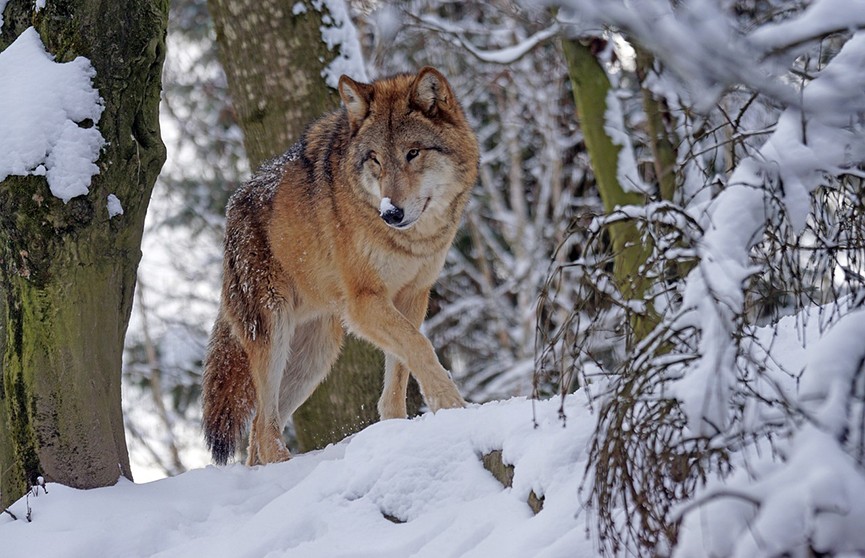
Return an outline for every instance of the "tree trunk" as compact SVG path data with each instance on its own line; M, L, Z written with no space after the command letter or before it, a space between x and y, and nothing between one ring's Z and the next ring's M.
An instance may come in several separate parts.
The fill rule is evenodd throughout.
M299 139L307 124L313 119L338 107L340 102L337 93L325 84L321 72L335 56L321 40L322 14L313 8L310 1L290 3L278 0L208 0L208 7L215 24L220 59L227 76L229 89L244 136L244 144L251 168L256 169L265 161L284 152ZM305 12L294 15L292 5L305 5Z
M37 29L47 50L61 63L85 55L97 71L93 82L106 107L97 126L106 141L88 194L65 203L51 194L44 176L10 177L0 184L0 337L2 381L0 392L0 490L4 507L22 495L40 477L74 487L87 488L114 484L120 475L131 478L122 417L120 387L123 344L132 304L144 218L153 185L166 156L159 134L158 112L168 0L54 0L34 13L32 1L13 0L6 7L0 49L4 49L31 24ZM109 218L107 201L109 193L120 199L125 213Z
M294 4L273 0L207 0L215 24L221 60L227 75L229 87L244 135L244 141L251 168L256 168L263 162L283 152L299 139L307 124L315 118L339 107L339 96L326 85L322 72L335 56L321 40L322 13L314 9L309 1ZM342 353L327 379L294 415L294 423L301 451L319 448L360 430L378 419L376 407L382 384L383 356L374 346L352 336L347 336ZM305 10L292 8L302 4Z
M672 132L668 131L664 123L664 110L661 103L645 85L646 77L654 65L654 57L641 47L636 46L636 70L641 83L641 93L643 100L643 106L646 117L646 125L649 138L649 143L652 153L656 178L658 182L660 198L665 201L673 201L677 188L676 182L677 156L675 146L678 142Z
M611 213L617 206L645 204L643 194L624 191L617 178L619 147L613 143L604 128L607 95L611 87L608 76L589 47L574 40L563 39L562 44L582 131L600 196L606 212ZM619 291L626 300L641 300L650 283L641 275L640 270L652 248L643 244L640 233L634 223L624 221L610 225L609 232L614 254L614 275ZM632 333L627 341L631 347L650 332L659 321L649 303L646 315L634 315L630 322Z

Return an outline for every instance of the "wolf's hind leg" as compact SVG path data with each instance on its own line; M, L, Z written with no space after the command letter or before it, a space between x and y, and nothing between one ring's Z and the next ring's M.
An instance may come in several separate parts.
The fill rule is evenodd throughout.
M326 316L305 323L297 327L292 341L291 353L283 373L280 391L279 410L283 428L294 411L309 398L315 389L326 377L339 354L344 334L342 325L336 316Z
M247 460L247 465L263 464L288 460L291 456L283 440L282 431L284 422L280 417L279 406L280 383L290 355L290 348L295 329L287 311L282 309L273 314L268 338L252 342L248 350L256 391L256 413L250 434L249 454Z

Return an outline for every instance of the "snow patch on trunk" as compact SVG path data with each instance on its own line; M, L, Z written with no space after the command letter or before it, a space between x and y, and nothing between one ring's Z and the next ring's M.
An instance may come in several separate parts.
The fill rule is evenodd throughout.
M56 63L46 51L36 30L31 27L24 31L0 56L0 114L0 181L11 175L45 175L52 194L67 203L73 197L87 194L92 177L100 171L96 163L105 141L96 126L104 109L103 102L91 83L96 72L87 58L79 57L67 63Z
M344 0L314 0L313 7L319 11L325 10L322 15L321 38L328 48L336 56L321 73L329 87L336 89L341 75L345 74L358 81L369 82L363 60L362 52L356 29L352 22L347 4Z
M107 198L107 207L110 218L123 214L124 212L122 205L120 201L115 194L109 194Z

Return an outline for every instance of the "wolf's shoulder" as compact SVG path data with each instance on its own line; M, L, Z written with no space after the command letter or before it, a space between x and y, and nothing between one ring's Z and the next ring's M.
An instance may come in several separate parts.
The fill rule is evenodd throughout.
M229 199L226 211L229 215L233 213L259 212L272 206L274 197L280 184L284 177L287 165L299 160L303 151L303 145L298 142L282 154L263 163L253 175L236 189Z

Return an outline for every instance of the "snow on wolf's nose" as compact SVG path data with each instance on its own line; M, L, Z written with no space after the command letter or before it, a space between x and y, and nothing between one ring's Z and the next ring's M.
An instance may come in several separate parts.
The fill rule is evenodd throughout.
M388 197L382 197L380 204L380 215L383 216L387 213L393 209L397 208L391 203L391 199Z
M380 216L384 219L386 223L392 226L398 225L403 220L404 214L403 210L393 205L389 197L385 197L381 199L380 208Z

